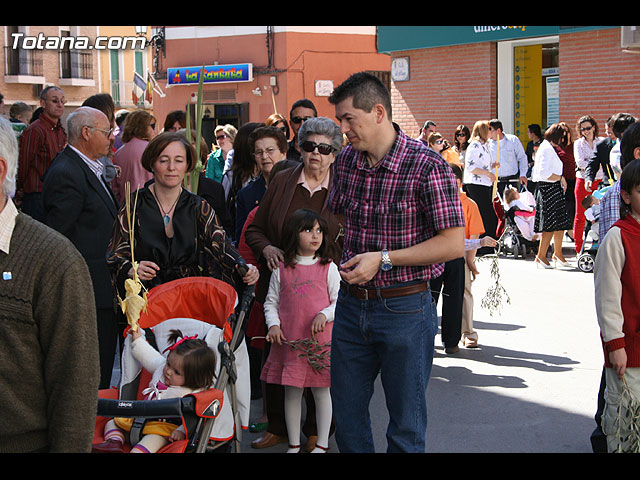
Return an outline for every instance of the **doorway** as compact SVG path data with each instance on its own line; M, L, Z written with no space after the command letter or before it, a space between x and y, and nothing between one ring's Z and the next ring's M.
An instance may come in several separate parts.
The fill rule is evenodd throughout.
M202 131L202 135L210 151L215 142L214 129L219 125L223 125L230 124L237 128L247 122L249 117L249 103L237 103L235 104L207 104L203 105Z
M498 90L497 95L498 117L502 122L506 132L518 136L524 146L529 141L527 132L529 124L538 124L543 131L552 123L557 122L558 106L558 88L559 45L557 36L551 36L512 41L498 42L497 82Z

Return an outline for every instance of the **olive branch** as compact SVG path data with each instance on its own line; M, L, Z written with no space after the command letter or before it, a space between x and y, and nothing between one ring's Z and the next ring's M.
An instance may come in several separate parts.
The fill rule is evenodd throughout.
M485 295L481 301L481 307L489 311L490 316L493 316L497 312L501 312L503 303L511 304L510 298L505 288L502 286L498 259L501 247L501 241L506 231L506 229L498 240L497 250L494 254L490 254L479 257L480 262L486 260L490 261L490 275L494 282L487 290Z
M331 343L320 343L314 338L305 338L291 341L283 341L282 343L289 346L298 352L299 357L305 358L316 373L320 373L324 370L330 367L330 349ZM267 337L252 337L252 339L264 339Z

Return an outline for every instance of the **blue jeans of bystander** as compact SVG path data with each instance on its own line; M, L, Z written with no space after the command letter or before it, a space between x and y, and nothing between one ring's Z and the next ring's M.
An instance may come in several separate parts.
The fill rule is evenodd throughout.
M376 378L380 374L389 414L389 424L387 430L388 452L425 452L427 417L426 391L432 367L435 335L437 331L437 313L429 289L423 292L396 298L360 300L348 294L342 286L338 298L333 329L331 356L331 388L336 428L336 442L341 453L373 453L374 449L369 409Z

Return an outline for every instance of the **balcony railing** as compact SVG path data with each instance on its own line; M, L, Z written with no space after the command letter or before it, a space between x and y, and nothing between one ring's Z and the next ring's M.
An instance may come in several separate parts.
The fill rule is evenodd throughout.
M93 79L93 52L81 52L64 50L60 52L60 60L61 78L70 79Z
M28 51L19 49L15 49L9 46L5 46L5 74L11 76L43 76L43 51L34 50Z

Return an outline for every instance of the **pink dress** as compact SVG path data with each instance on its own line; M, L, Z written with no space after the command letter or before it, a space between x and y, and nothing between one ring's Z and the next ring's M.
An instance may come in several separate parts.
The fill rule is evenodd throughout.
M310 339L312 321L316 315L330 304L330 298L327 277L330 264L323 264L317 262L311 265L296 264L295 268L280 266L280 293L279 314L282 332L288 342L304 339ZM275 343L271 345L269 355L262 370L261 379L268 383L300 387L330 387L330 345L324 348L325 358L321 363L326 367L319 371L313 368L307 358L298 356L301 352L286 344L279 345ZM323 331L314 336L320 345L330 344L333 323L327 322Z

